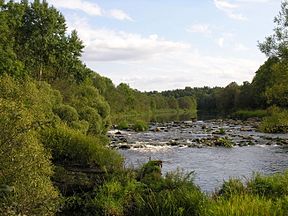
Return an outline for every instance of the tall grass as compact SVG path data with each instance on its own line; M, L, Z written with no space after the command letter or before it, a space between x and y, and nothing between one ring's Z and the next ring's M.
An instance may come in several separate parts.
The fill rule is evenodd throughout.
M91 136L85 135L78 131L76 131L64 125L60 125L55 128L51 128L47 129L42 132L42 141L46 147L52 151L52 157L54 162L63 163L69 165L75 164L88 167L97 167L103 170L113 170L122 168L123 159L115 150L109 149L106 145L108 141L106 137L100 135L96 136Z
M287 133L288 131L288 110L281 109L277 107L273 107L269 109L270 114L271 115L265 118L264 118L259 127L260 131L262 131L268 133Z

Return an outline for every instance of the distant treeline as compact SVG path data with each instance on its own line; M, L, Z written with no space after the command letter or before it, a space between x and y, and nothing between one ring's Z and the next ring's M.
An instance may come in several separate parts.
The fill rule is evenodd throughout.
M161 93L163 96L176 98L188 96L197 98L198 110L211 111L216 111L223 114L232 112L243 109L247 109L251 110L258 109L265 109L274 105L283 108L288 108L288 63L287 59L281 59L277 57L270 57L257 71L251 83L247 81L240 85L235 82L231 83L225 87L216 87L212 88L210 87L197 88L186 87L185 89L181 89L165 91Z

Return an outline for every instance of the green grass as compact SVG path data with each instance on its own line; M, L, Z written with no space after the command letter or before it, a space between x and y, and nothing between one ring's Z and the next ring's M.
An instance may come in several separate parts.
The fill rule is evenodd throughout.
M108 141L106 137L100 135L98 136L91 136L85 135L78 131L76 131L64 125L61 125L55 128L48 128L42 132L42 141L46 147L52 151L52 157L54 162L62 164L77 164L83 166L93 167L97 167L103 170L113 170L118 169L122 167L123 159L116 151L108 148L107 145Z
M266 133L287 133L288 131L288 110L278 109L279 108L274 108L271 112L271 116L265 117L261 123L259 127L259 130Z
M269 115L270 114L266 111L268 110L239 110L235 112L230 116L233 118L235 118L243 120L247 120L247 119L256 117L259 118L263 118Z

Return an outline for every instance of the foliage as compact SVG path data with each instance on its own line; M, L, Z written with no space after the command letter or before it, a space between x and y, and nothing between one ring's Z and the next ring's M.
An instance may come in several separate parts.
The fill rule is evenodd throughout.
M274 30L273 34L265 38L265 42L259 43L259 49L269 57L274 56L281 58L287 58L288 56L287 42L288 36L288 31L287 26L288 20L288 1L284 0L281 4L281 9L279 13L274 19L275 26L273 30Z
M122 121L117 125L117 129L121 130L125 130L129 128L128 122L126 121Z
M52 153L53 161L59 163L69 164L73 163L83 167L94 167L98 168L103 171L108 170L114 170L122 167L122 157L115 151L110 149L106 146L107 142L107 138L103 136L99 136L95 137L85 135L68 127L63 125L60 125L55 128L48 128L42 132L42 141L47 148L51 149Z
M240 195L246 193L246 189L244 185L241 180L234 178L236 179L229 179L228 181L224 181L224 182L220 189L216 194L218 195L216 196L220 196L225 198L229 198L236 195Z
M269 109L270 116L264 118L259 127L260 131L262 131L268 133L284 133L288 132L288 112L287 110L283 110L279 108L274 106Z
M231 115L231 117L243 120L246 120L250 118L263 118L267 116L268 115L269 115L267 111L268 110L239 110L235 112Z
M288 173L287 171L281 174L275 174L271 176L262 176L259 174L255 174L253 178L247 183L247 189L250 193L261 196L269 198L276 199L288 196L288 190L287 186L288 182Z
M286 215L288 211L284 211L281 202L273 202L272 200L263 198L262 197L246 194L244 195L235 195L228 199L220 197L211 203L208 207L206 211L205 215L212 216L221 216L225 215L234 216L242 215L249 216L276 216Z
M70 124L75 121L78 121L79 117L79 116L76 109L68 105L61 104L61 105L57 107L54 109L54 113L55 113L59 116L61 120Z
M39 215L51 215L57 211L60 196L50 180L53 173L52 171L53 167L50 161L51 155L45 149L39 140L37 132L41 126L48 124L53 116L52 109L55 99L54 92L46 85L41 85L37 86L34 82L28 80L23 83L17 82L7 76L0 78L0 139L0 186L10 189L5 191L0 191L0 215Z
M132 127L132 129L138 132L142 132L147 130L148 128L148 124L146 122L139 120L135 122L134 123Z
M215 146L219 146L227 148L232 148L234 145L233 141L227 137L219 137L214 144Z
M147 179L151 179L146 177L141 181L145 180L144 183L148 186L146 190L142 194L142 202L137 204L134 215L196 215L200 215L206 202L206 198L204 194L194 184L190 174L184 174L179 171L175 173L168 173L164 178L162 177L156 181L155 177L155 173L160 173L156 170L145 175L152 175L152 179L155 179L147 182ZM153 164L148 164L150 168ZM143 165L146 167L148 165ZM157 186L154 184L158 184Z

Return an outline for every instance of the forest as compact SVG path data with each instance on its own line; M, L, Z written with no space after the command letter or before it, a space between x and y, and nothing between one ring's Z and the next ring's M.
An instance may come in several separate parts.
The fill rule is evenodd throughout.
M259 48L269 58L257 71L251 83L247 81L239 86L235 81L224 88L218 87L187 88L161 92L141 92L124 83L115 86L111 80L88 68L81 60L84 46L76 31L68 32L65 17L46 1L35 0L32 2L25 0L18 2L0 0L0 165L0 215L7 215L129 215L288 215L288 173L265 177L257 174L245 184L235 178L224 183L221 189L212 196L205 195L193 182L193 174L179 171L162 175L160 161L151 161L136 169L124 168L124 160L118 152L108 147L107 131L112 127L119 128L130 128L137 131L147 131L149 121L154 120L158 114L188 114L195 119L198 112L214 112L218 115L234 118L245 118L256 117L262 120L259 130L266 132L288 132L288 48L287 44L288 2L284 1L280 13L276 16L274 33L259 44Z

